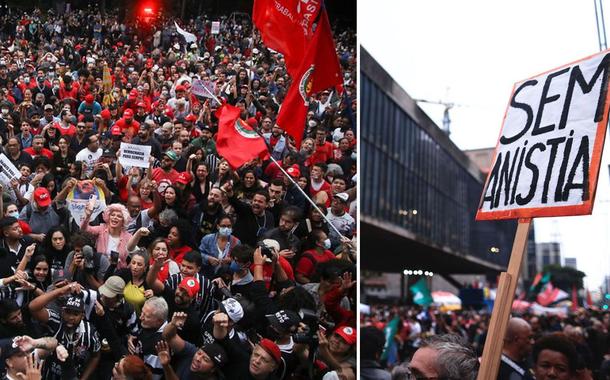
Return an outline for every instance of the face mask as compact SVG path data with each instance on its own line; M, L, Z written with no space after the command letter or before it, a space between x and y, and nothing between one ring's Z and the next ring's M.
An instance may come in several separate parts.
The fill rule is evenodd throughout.
M232 228L230 227L220 227L218 233L223 236L227 236L231 235L232 231Z
M315 121L309 121L308 124L309 127L312 128L316 126L317 124L317 122Z
M323 245L324 249L329 250L331 247L331 243L330 239L327 238L323 243Z
M8 214L11 217L18 218L19 214L19 212L17 211L15 211Z
M31 83L30 82L30 78L28 77L26 78L24 78L24 82L27 84Z
M354 151L351 155L351 157L354 161L355 160L357 159L357 155Z
M232 261L229 267L230 271L234 273L237 272L238 272L242 269L240 265L236 261Z
M7 109L2 109L1 111L3 115L4 115L8 114L9 110Z

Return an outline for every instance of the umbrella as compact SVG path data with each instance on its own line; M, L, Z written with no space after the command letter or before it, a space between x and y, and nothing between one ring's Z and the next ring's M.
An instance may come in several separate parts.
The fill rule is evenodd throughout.
M433 299L433 303L439 306L441 311L457 310L461 310L461 302L460 298L453 294L449 292L443 291L435 291L431 293Z

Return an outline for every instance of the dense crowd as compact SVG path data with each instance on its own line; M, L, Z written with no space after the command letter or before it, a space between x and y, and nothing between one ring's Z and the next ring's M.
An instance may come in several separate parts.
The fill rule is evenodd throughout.
M403 306L397 307L379 305L371 308L369 315L361 314L361 339L366 344L361 344L361 379L400 379L425 378L475 379L479 367L477 361L482 356L491 315L474 310L465 310L453 312L441 312L433 307L427 308ZM553 379L610 380L610 312L581 309L567 316L524 314L511 318L502 344L502 354L498 379L507 380L531 379L542 380ZM428 354L426 348L432 347L437 355Z
M221 17L220 32L212 34L210 17L201 16L185 21L162 17L147 24L121 21L117 14L78 10L60 15L38 10L21 12L12 9L0 18L0 137L2 149L0 177L0 369L7 379L191 379L354 379L356 371L355 250L356 182L356 79L355 32L348 30L333 31L344 76L342 89L328 89L312 96L300 147L274 122L291 81L281 55L266 48L247 16ZM191 93L194 79L213 83L214 96L241 109L241 118L264 137L277 164L256 158L235 169L216 151L218 101ZM121 166L121 142L151 147L148 168ZM174 22L197 38L187 44ZM81 199L87 200L77 214L74 205ZM318 206L312 208L305 194ZM111 74L104 78L105 65Z

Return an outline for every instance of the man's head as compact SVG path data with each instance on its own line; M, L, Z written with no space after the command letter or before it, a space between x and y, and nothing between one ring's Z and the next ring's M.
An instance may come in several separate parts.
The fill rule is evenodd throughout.
M92 133L91 133L86 136L87 141L87 148L92 152L96 152L99 148L99 139L97 135Z
M301 212L299 208L295 206L288 206L283 209L281 213L278 227L282 232L287 233L291 231L295 227L299 221L301 217Z
M142 309L140 317L140 323L143 329L157 329L163 325L166 321L168 316L168 304L163 298L159 297L153 297L146 300Z
M511 318L508 324L504 341L503 350L511 359L519 361L525 358L531 353L533 344L534 342L531 327L528 322L520 318Z
M270 184L268 190L270 198L273 202L280 202L282 199L284 188L284 184L282 180L274 179Z
M251 207L254 214L257 215L263 215L267 206L269 200L269 196L268 192L262 191L257 191L254 195L252 201Z
M537 341L533 348L534 368L535 376L537 380L563 380L574 379L578 368L578 353L576 347L566 335L560 333L556 333L543 337Z
M201 254L197 251L189 251L184 255L182 263L180 265L180 272L183 277L188 277L195 276L199 272L202 265L202 261Z
M125 287L125 281L121 277L117 276L111 276L99 287L98 291L101 296L101 303L111 309L113 309L121 300L123 295L123 291Z
M409 366L411 374L417 378L441 378L466 380L475 379L477 375L479 364L477 356L474 350L466 345L462 338L457 335L451 334L444 335L436 335L425 340L413 356Z
M136 218L138 215L141 209L141 201L138 195L130 195L128 199L127 204L127 208L129 213L132 218Z
M8 139L7 143L6 148L9 154L14 155L16 155L20 150L20 144L18 139L14 137Z
M269 323L269 327L266 336L272 340L276 341L281 338L288 336L295 332L301 320L300 316L292 310L280 310L277 312L266 316Z
M8 216L10 217L4 217L0 222L0 226L2 229L3 238L11 240L17 240L23 238L23 231L19 222L16 218Z
M0 301L0 323L4 326L10 328L21 328L25 325L23 320L23 316L20 308L16 301L12 299L4 299Z
M14 347L8 344L2 347L2 358L4 359L5 363L6 370L8 375L14 376L19 373L25 374L27 369L27 359L28 353L22 351L20 347Z
M81 297L72 295L68 297L62 309L62 320L63 324L67 329L71 330L75 330L79 325L84 317L84 312L85 308L84 301Z
M32 147L35 152L39 154L43 151L42 150L44 147L45 138L41 135L37 135L33 137L32 142Z
M256 378L264 378L275 371L279 366L281 362L281 352L279 348L275 343L268 339L262 339L253 349L250 359L249 370L250 374Z
M332 200L331 203L331 212L335 215L339 216L344 214L349 201L349 195L346 193L339 193L335 195L334 195Z
M196 298L197 294L200 289L200 285L198 280L194 277L184 277L178 286L175 292L174 297L174 301L177 306L183 308L188 306Z
M208 208L214 208L218 205L219 205L222 199L222 191L218 188L211 188L209 192L207 199L208 204Z
M168 171L172 169L179 157L178 156L173 150L169 150L164 153L164 154L161 161L161 166L164 170Z
M203 345L194 355L191 363L190 370L193 372L201 374L210 374L215 372L225 366L228 362L228 356L223 347L215 343Z

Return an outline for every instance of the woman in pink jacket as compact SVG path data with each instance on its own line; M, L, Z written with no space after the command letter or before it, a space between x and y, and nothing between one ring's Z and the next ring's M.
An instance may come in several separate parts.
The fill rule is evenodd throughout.
M128 254L127 249L127 243L132 235L126 229L131 220L131 218L125 206L117 203L109 205L103 212L102 216L105 223L98 226L89 226L90 218L93 211L93 204L89 203L85 209L85 218L82 223L81 229L90 233L97 237L96 246L97 251L107 256L112 264L112 252L118 252L118 260L117 267L118 269L127 267L126 259Z

